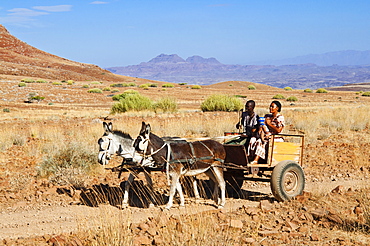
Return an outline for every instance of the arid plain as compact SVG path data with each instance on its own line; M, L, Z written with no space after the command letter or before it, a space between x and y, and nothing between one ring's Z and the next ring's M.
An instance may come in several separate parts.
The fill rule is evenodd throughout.
M248 82L231 81L205 86L200 89L191 89L191 85L174 85L173 89L162 87L164 82L148 81L136 78L124 77L125 83L134 82L136 87L109 87L116 82L83 80L69 84L53 79L41 78L47 83L28 83L20 88L20 80L31 77L8 75L0 75L1 91L0 114L1 133L0 184L0 244L9 245L212 245L364 245L370 244L369 227L369 199L368 182L370 167L370 118L368 114L370 98L353 91L345 92L311 93L295 90L290 91ZM154 208L145 206L145 188L140 181L136 185L136 198L141 201L122 211L118 207L122 193L120 186L128 177L125 172L119 180L117 174L98 165L96 159L90 160L90 156L97 157L98 149L97 140L103 133L102 121L111 121L115 129L123 130L136 138L143 120L151 124L154 132L160 136L174 136L190 138L222 136L225 131L234 131L238 116L238 112L200 112L200 103L213 94L239 95L242 102L251 99L256 101L256 111L261 115L267 113L268 105L276 94L296 97L299 101L291 102L281 99L283 107L282 113L286 118L285 133L305 134L304 169L307 184L304 194L291 202L279 203L274 200L268 183L246 181L238 197L229 197L225 209L217 210L207 196L199 203L195 203L192 197L187 198L185 208L181 209L177 206L171 211L163 211L168 189L164 173L154 173L155 190L162 198ZM133 89L155 101L163 97L174 97L178 104L178 113L133 112L111 115L112 95L123 92L128 89ZM88 160L95 164L88 172L66 167L49 176L41 176L40 168L48 161L64 157L73 161ZM38 102L26 103L31 92L45 98ZM89 88L112 88L101 93L88 93ZM108 167L120 165L121 158L116 156ZM155 83L158 87L139 88L144 83ZM247 89L252 83L256 90Z

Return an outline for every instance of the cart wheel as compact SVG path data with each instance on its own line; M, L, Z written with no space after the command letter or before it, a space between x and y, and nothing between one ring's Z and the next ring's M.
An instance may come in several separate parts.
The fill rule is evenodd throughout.
M270 183L271 183L271 189L274 196L277 200L282 202L285 201L290 200L296 196L302 194L305 184L305 180L304 173L300 165L295 162L290 160L280 162L277 166L274 167Z
M226 170L228 171L224 171L224 179L226 183L226 189L229 197L240 197L241 195L241 188L243 184L244 180L244 174L243 170Z

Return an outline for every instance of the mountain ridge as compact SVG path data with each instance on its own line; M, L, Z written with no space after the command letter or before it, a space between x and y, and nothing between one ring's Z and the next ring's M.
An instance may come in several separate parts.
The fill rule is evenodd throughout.
M117 74L154 80L164 81L178 83L187 83L205 85L226 81L236 80L253 82L281 88L288 86L297 89L329 87L340 86L351 83L361 83L370 81L370 66L365 65L341 66L336 64L329 66L320 66L313 63L282 65L229 65L220 63L216 58L204 58L200 56L194 56L184 59L175 54L169 55L161 54L147 62L142 62L137 65L133 65L122 67L111 67L106 69Z

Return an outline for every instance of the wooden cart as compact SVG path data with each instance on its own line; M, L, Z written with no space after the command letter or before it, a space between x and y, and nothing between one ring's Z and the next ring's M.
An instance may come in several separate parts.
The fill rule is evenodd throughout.
M245 145L239 141L244 137L239 135L223 144L227 154L225 161L224 177L228 185L229 190L231 189L237 192L242 187L244 180L252 180L270 182L272 192L275 198L279 201L287 201L302 193L305 185L305 179L302 167L303 163L303 157L304 135L297 135L280 134L272 136L266 148L267 158L254 165L249 163ZM236 135L241 133L225 133L225 135ZM282 138L284 141L280 141Z

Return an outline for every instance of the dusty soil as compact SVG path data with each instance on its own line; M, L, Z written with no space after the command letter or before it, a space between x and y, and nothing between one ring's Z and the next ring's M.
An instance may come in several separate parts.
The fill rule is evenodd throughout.
M38 139L31 139L23 146L15 145L2 152L0 165L2 176L0 180L0 244L9 245L58 245L62 242L66 245L89 245L95 238L85 231L102 227L101 220L108 213L112 219L122 216L130 218L131 227L135 235L133 241L152 244L158 234L152 233L150 228L157 228L162 222L176 218L178 223L187 223L183 216L205 214L211 218L215 218L220 225L228 224L240 240L236 244L274 245L278 244L347 245L368 245L370 238L364 219L363 194L368 194L368 184L369 168L353 164L348 160L357 148L369 149L368 144L339 144L329 141L307 146L305 153L305 173L307 183L304 194L292 202L278 203L273 197L268 183L261 182L245 181L241 191L228 198L225 208L220 210L216 208L207 191L203 192L203 199L196 204L193 197L188 197L185 208L174 207L171 211L164 210L168 189L164 173L158 172L154 173L154 179L157 201L156 207L148 207L147 192L140 178L135 184L134 190L131 194L130 207L123 210L119 208L122 198L122 186L127 177L125 172L120 179L116 173L103 169L91 179L78 189L68 186L54 186L48 180L36 178L35 167L37 161L29 157L24 150L30 146L37 144ZM330 165L324 154L330 148L342 153L335 165ZM118 164L120 160L118 156L113 161L111 166ZM249 229L254 228L256 234L251 234ZM353 228L364 228L353 231ZM20 190L16 185L24 187Z

